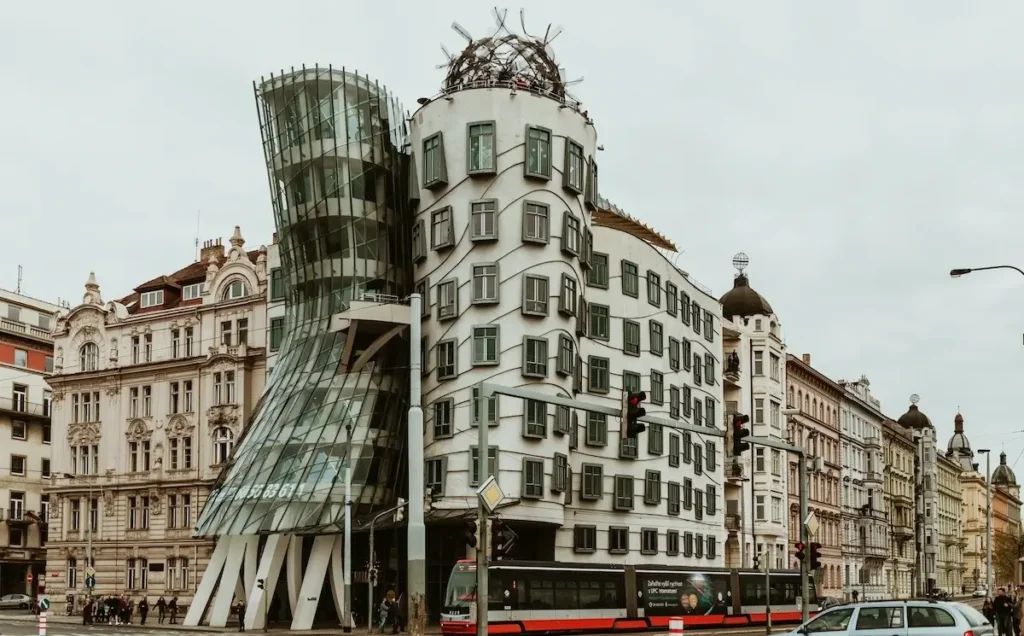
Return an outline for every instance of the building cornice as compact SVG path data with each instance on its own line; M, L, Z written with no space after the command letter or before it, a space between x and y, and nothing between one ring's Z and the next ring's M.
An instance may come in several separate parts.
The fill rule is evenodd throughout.
M805 376L814 380L819 387L830 392L838 404L844 394L844 390L834 381L795 355L788 353L786 355L787 365L791 364L798 370L798 376Z

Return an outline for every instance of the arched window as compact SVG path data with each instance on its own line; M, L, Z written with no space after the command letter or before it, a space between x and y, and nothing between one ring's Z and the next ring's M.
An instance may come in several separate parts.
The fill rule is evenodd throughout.
M804 412L810 413L813 414L813 413L810 408L810 400L808 395L804 395Z
M798 409L802 409L803 397L802 391L798 391L797 394L797 400L795 404L793 406Z
M227 462L231 455L233 447L233 434L231 430L226 427L219 427L214 431L215 454L216 464L222 464Z
M89 342L81 346L79 353L80 354L79 367L79 371L94 371L98 370L99 360L99 348L96 343Z
M823 402L822 404L819 404L819 418L822 422L826 422L825 415L825 410Z
M788 397L788 406L792 407L794 403L794 391L792 385L790 388L789 386Z
M812 409L810 410L810 414L813 418L817 416L818 406L817 399L813 397L812 402Z
M242 279L235 279L228 284L226 288L223 296L225 300L232 300L246 297L250 294L248 284Z
M66 587L70 589L77 587L77 559L73 557L67 559L66 576Z

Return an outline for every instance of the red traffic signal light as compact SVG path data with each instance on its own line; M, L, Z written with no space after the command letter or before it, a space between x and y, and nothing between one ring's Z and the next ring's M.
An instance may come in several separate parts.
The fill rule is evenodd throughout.
M646 415L646 410L641 405L647 398L646 393L642 391L631 392L624 393L623 399L622 420L621 431L622 429L622 438L635 437L646 429L645 425L637 420Z
M806 547L803 542L797 542L795 545L795 556L799 561L803 562L805 558L805 551Z
M813 541L810 545L810 570L816 570L821 569L822 565L820 561L821 556L820 552L821 544Z
M734 414L733 419L733 435L732 454L737 457L741 455L750 448L750 444L743 439L750 435L750 431L743 426L750 421L749 416L744 414Z

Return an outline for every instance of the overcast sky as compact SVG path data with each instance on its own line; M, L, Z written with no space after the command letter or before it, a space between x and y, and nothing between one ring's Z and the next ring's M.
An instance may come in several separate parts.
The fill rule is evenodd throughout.
M1024 43L1024 4L1017 2L757 2L638 0L607 4L550 0L526 3L527 29L540 32L549 22L566 27L554 45L559 62L586 81L573 89L595 119L600 140L603 195L668 235L681 247L678 264L720 296L733 284L732 254L747 252L751 282L779 313L790 353L812 352L814 366L835 379L868 376L886 414L899 417L916 391L944 446L959 406L974 447L1006 448L1011 465L1024 447L1018 394L1024 382L1024 278L1013 272L985 272L950 281L949 268L1009 263L1024 267L1021 239L1024 234ZM59 297L79 301L88 272L94 269L107 299L122 295L144 280L191 263L199 211L199 238L227 237L238 223L250 247L269 242L273 226L251 84L261 75L293 65L332 64L366 72L392 89L408 108L440 87L441 42L454 51L465 43L448 25L455 19L477 37L494 29L488 3L461 1L359 3L296 1L293 7L263 0L146 2L0 1L0 210L7 230L0 255L0 287L15 288L18 264L25 266L23 292L51 301Z

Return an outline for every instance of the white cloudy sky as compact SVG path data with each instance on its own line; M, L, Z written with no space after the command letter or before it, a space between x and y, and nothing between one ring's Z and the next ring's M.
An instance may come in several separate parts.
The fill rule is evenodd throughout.
M1024 279L1012 272L979 273L953 282L950 267L1024 262L1020 245L1024 222L1024 105L1023 3L1009 1L801 2L632 0L624 3L548 0L526 3L527 27L537 31L550 22L566 26L555 47L561 64L587 80L575 89L595 119L602 144L602 193L675 239L683 251L678 263L720 295L732 284L731 256L741 250L749 254L751 280L780 314L791 353L812 352L814 365L835 379L868 376L887 413L898 418L915 391L946 441L959 405L976 446L1005 447L1012 464L1024 446L1016 388L1024 384ZM141 281L189 262L200 210L200 238L227 236L238 223L251 244L267 243L273 229L250 82L283 66L328 63L370 73L397 93L408 108L440 87L441 42L454 51L462 42L449 26L454 18L476 35L493 28L489 4L464 0L367 2L233 0L0 2L0 209L6 230L0 257L0 287L14 288L18 263L25 267L24 291L44 299L79 298L89 270L95 270L107 296L121 295Z

